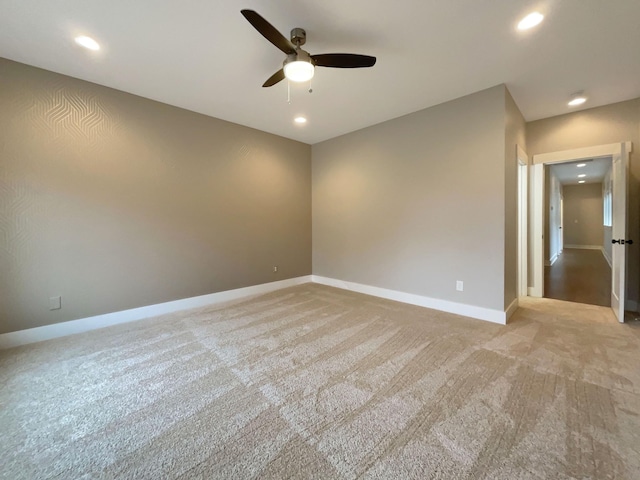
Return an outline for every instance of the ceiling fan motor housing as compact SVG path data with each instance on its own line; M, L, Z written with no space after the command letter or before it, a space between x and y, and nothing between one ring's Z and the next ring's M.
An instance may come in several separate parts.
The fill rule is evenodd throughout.
M289 63L297 61L301 61L309 63L315 66L315 62L309 53L302 49L297 48L295 53L286 56L288 57L283 61L283 66Z
M306 32L304 29L300 28L295 28L291 30L291 42L298 47L303 46L306 42Z

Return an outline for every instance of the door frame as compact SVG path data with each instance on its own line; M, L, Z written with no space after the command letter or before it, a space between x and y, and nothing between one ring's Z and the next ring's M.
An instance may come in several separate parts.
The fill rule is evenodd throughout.
M518 178L518 255L517 297L523 297L528 295L528 180L528 175L529 163L528 156L524 150L518 145L516 145L516 151Z
M544 199L544 166L573 161L615 156L622 153L623 149L629 154L632 150L632 145L630 141L617 143L539 154L533 156L532 175L532 231L530 235L533 273L532 284L529 289L529 296L543 297L544 293Z

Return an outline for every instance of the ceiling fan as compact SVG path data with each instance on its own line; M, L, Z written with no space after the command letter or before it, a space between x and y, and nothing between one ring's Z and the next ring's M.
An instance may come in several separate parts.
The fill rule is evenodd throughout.
M372 67L376 62L376 58L372 56L343 53L336 53L312 55L300 47L306 43L306 31L301 28L295 28L291 30L291 40L287 40L281 33L259 14L252 10L245 9L240 12L258 32L274 45L287 55L282 68L270 77L262 86L267 87L273 86L285 78L295 82L302 82L310 80L314 74L315 67L350 68Z

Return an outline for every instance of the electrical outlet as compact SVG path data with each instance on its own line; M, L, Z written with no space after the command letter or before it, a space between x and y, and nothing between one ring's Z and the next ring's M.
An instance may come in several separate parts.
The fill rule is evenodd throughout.
M278 272L278 266L274 266L273 268L273 272L276 273Z
M456 290L459 291L463 291L463 281L456 281Z
M49 297L49 306L50 310L56 310L61 309L61 297L59 296Z

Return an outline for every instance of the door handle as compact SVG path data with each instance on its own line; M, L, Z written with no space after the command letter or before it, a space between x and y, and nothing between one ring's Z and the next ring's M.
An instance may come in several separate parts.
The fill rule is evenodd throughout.
M620 240L612 239L612 244L617 244L621 243L621 241ZM624 240L622 240L622 244L623 242L624 244Z
M621 239L617 240L616 239L612 239L612 244L619 244L624 245L625 243L628 244L633 244L633 240L632 239L628 240Z

